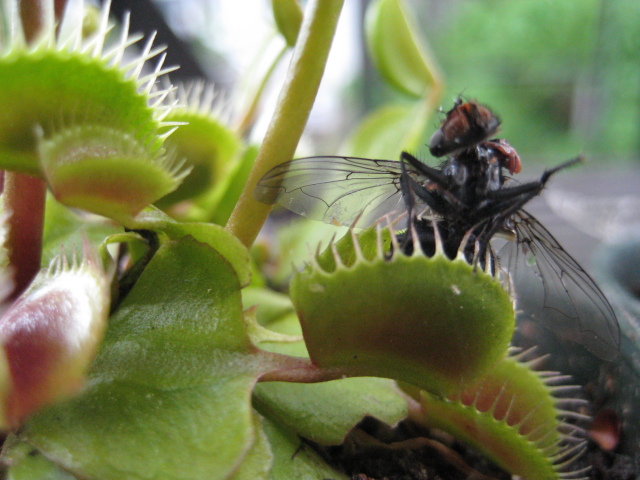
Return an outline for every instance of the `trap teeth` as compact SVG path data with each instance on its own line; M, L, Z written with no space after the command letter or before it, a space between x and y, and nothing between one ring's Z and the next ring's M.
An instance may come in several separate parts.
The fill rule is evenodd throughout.
M109 19L109 1L105 2L99 12L93 29L86 31L83 19L92 10L81 2L72 2L74 6L67 8L60 22L56 23L53 0L45 0L40 2L45 13L40 36L27 46L19 12L19 2L15 0L7 0L8 29L0 33L0 76L0 103L3 107L0 129L8 133L0 138L0 168L42 177L38 154L38 135L33 134L39 125L46 129L53 121L57 126L53 131L69 125L96 125L126 132L153 152L161 146L166 132L173 125L162 121L170 107L158 102L172 89L170 85L163 89L156 88L157 81L171 69L163 68L163 48L153 48L153 35L146 41L140 54L130 61L125 59L125 50L143 37L129 34L129 22L126 16L114 45L107 46L106 38L115 26ZM148 75L143 73L144 67L149 61L156 62ZM24 91L30 92L26 102Z
M464 261L450 260L443 255L428 257L419 253L408 256L396 249L391 258L385 257L395 238L390 229L367 229L359 236L350 233L316 256L310 265L291 280L290 293L301 322L306 344L313 362L322 367L344 369L348 374L387 377L403 380L433 392L448 392L475 378L505 355L512 335L515 322L511 299L498 282L488 275L479 275Z
M188 171L183 169L181 162L177 162L161 148L154 150L124 132L105 127L84 125L65 129L40 142L39 151L43 175L56 198L63 204L114 218L125 218L135 215L143 208L175 189Z
M535 371L531 367L538 362L526 360L530 351L503 359L478 381L460 388L457 392L444 398L424 392L419 393L423 414L415 419L427 427L441 429L453 435L459 440L478 449L512 474L525 476L533 480L575 478L585 472L572 470L573 461L585 450L585 432L579 427L566 421L573 418L585 423L585 416L572 412L568 412L559 407L568 402L575 402L580 406L580 400L555 397L559 392L549 385L558 382L566 382L568 378Z

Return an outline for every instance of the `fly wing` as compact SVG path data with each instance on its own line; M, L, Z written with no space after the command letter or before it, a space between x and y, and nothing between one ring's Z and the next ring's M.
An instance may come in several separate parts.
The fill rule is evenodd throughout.
M612 360L617 356L620 340L620 330L614 311L605 296L585 270L566 252L550 233L533 216L522 210L511 217L517 240L508 243L500 250L499 257L507 268L510 281L515 290L516 306L523 314L556 332L560 337L580 343L597 356L605 360Z
M298 214L328 223L349 226L357 219L357 226L363 228L373 223L386 214L397 216L406 210L402 197L400 185L401 166L399 161L365 159L361 158L328 156L296 159L282 164L269 171L259 182L254 192L256 200L269 204L277 203ZM419 175L408 166L410 175L419 181Z

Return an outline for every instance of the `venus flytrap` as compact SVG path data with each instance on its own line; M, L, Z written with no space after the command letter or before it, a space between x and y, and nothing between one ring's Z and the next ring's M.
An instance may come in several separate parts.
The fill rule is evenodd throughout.
M257 352L243 333L243 320L239 305L239 287L248 283L247 254L235 238L215 225L177 224L149 208L134 216L138 206L127 210L104 201L105 196L90 207L133 228L154 229L161 247L118 309L120 317L113 317L106 339L90 373L91 385L74 398L32 414L24 422L20 437L14 437L14 445L32 444L53 462L76 475L101 478L144 477L154 476L154 472L166 479L166 467L158 462L158 441L167 437L165 419L175 426L171 412L193 420L192 412L213 417L194 423L204 428L194 432L192 420L176 424L187 429L189 439L180 453L172 441L166 444L167 459L183 458L181 463L169 465L182 479L205 472L208 478L237 478L268 473L271 453L250 406L250 391L257 378L286 366L306 367L297 360L271 356L256 361ZM57 116L43 115L55 119L47 123L37 116L25 123L24 131L40 126L43 133L34 140L33 145L42 140L36 156L46 157L47 172L39 171L39 164L27 165L29 172L48 177L62 200L69 194L72 175L87 176L79 162L67 162L90 152L109 167L112 150L122 145L128 154L149 145L153 165L165 165L154 154L166 138L170 124L162 110L167 91L158 93L150 86L161 71L159 66L143 86L135 83L143 61L136 61L128 76L129 99L142 97L145 109L130 113L136 105L99 104L89 96L86 115L59 105L50 106ZM334 12L340 2L323 2L311 18L322 20L317 28L335 23L335 18L322 11L328 3ZM6 448L4 461L24 465L24 450ZM99 54L96 77L113 77ZM312 98L318 83L309 88L304 84L297 97ZM138 117L157 120L152 130L133 121ZM272 444L282 445L285 436L273 429L270 437ZM94 111L99 118L112 111L117 117L100 124L92 115ZM202 353L202 368L194 369L194 348ZM132 437L122 433L130 423L138 425ZM333 32L323 28L321 43L329 41ZM106 32L107 13L104 9L100 31ZM66 106L65 89L73 88L63 84L59 94ZM204 453L200 447L193 449L193 442L211 446ZM142 58L155 54L148 43ZM84 200L72 205L86 209L89 204ZM127 88L114 94L127 98ZM196 395L189 400L183 395L190 390ZM59 75L56 79L73 79L73 75ZM104 181L95 169L94 181ZM116 58L128 41L121 41ZM96 442L108 449L103 456ZM102 39L93 51L101 52ZM130 137L117 139L118 131ZM261 465L257 472L247 465ZM92 77L86 71L76 77ZM324 466L328 476L336 472ZM76 35L78 46L85 41ZM77 59L92 64L82 55ZM138 308L145 303L151 310ZM187 346L193 351L185 356ZM220 432L230 433L220 439Z
M140 54L130 61L125 59L125 50L140 40L141 36L129 36L127 16L117 37L113 33L114 25L109 19L109 1L96 15L81 2L74 3L57 22L54 16L53 2L45 1L40 4L42 21L34 32L29 21L25 29L18 11L29 6L10 1L5 3L5 22L10 28L3 32L0 51L0 101L3 105L3 114L0 120L0 167L9 171L6 176L4 202L13 213L8 243L16 281L16 294L26 288L38 269L42 245L40 237L45 198L42 179L58 199L69 206L83 209L122 221L176 188L185 173L167 153L163 143L175 124L162 120L173 106L165 100L172 88L157 89L156 80L172 69L163 69L162 48L153 48L153 36L144 45ZM150 73L142 73L146 62L160 56ZM83 20L88 14L94 20L88 26Z
M157 90L156 79L172 69L163 69L163 56L149 74L142 74L143 65L161 53L163 49L153 48L153 37L147 41L138 57L126 64L124 51L138 41L140 36L130 37L126 17L116 41L107 40L115 25L109 20L109 1L104 5L91 24L84 23L85 16L95 12L76 2L58 21L54 18L54 2L42 2L30 13L42 20L34 23L26 16L24 26L19 11L30 7L11 0L4 4L5 26L0 43L0 71L3 79L0 91L3 113L0 123L0 167L43 179L57 198L68 205L121 220L129 218L176 187L184 173L166 153L162 145L173 124L162 120L172 106L165 102L171 88ZM82 384L100 342L109 312L110 282L89 247L85 246L82 265L69 267L64 259L54 260L48 272L39 274L0 321L3 350L10 373L3 398L3 427L15 427L38 408L72 395ZM40 205L24 208L35 196L31 184L19 181L19 174L9 173L4 198L13 210L8 248L11 253L26 244L42 246L41 239L13 235L13 228L30 221L23 216L37 216ZM24 278L22 260L12 256L9 268L20 280L22 290L30 279ZM34 249L31 253L38 262L39 252ZM31 229L30 235L42 233Z
M435 256L428 257L420 250L407 257L400 249L391 230L386 237L392 245L391 254L379 227L373 248L372 229L365 230L360 238L352 232L320 253L292 279L291 296L301 322L306 345L312 362L322 368L336 368L346 375L387 377L399 380L422 407L410 409L410 418L420 424L445 431L482 452L509 472L535 479L583 478L586 470L577 470L571 466L585 449L585 431L567 420L572 418L587 423L589 418L574 411L585 403L575 397L578 386L565 386L568 378L552 372L536 372L542 359L530 359L530 352L509 356L506 351L515 323L512 302L498 279L468 264L461 254L453 261L444 256L438 240Z
M505 355L515 323L511 299L496 279L473 268L461 256L453 261L447 259L439 245L436 255L430 259L418 249L411 257L402 253L392 232L393 250L391 257L383 246L382 232L377 232L375 257L368 259L362 254L358 240L353 236L350 244L355 254L354 262L346 266L337 248L330 244L335 269L326 271L316 259L292 279L291 296L301 322L306 344L313 363L323 367L340 367L353 375L381 376L403 380L440 395L473 381Z
M172 106L163 103L171 88L159 90L155 88L157 78L173 69L163 69L162 48L153 48L153 37L147 40L139 56L127 63L124 54L126 49L139 41L142 37L129 35L127 17L121 27L119 37L112 46L107 46L106 38L115 26L109 20L109 1L101 9L97 30L84 38L82 16L77 13L67 15L61 20L59 34L53 17L49 15L40 33L28 46L25 42L20 19L17 15L8 19L13 28L5 38L0 53L0 76L3 80L0 97L5 110L0 123L0 166L6 169L18 170L35 176L42 176L37 147L39 138L36 127L40 125L45 138L63 128L78 125L95 125L127 132L141 144L155 152L162 144L174 125L162 121ZM159 56L156 66L149 74L142 74L144 63Z
M576 395L580 387L566 384L569 379L554 372L537 372L536 367L544 358L526 359L532 352L523 352L517 355L505 357L479 380L443 398L424 391L417 394L422 409L410 415L414 421L427 426L444 430L477 449L511 473L535 480L543 480L557 478L582 478L588 470L577 470L571 466L586 448L585 431L567 420L579 420L585 425L589 418L574 411L586 402L566 395Z
M57 198L69 205L120 219L129 218L147 205L176 187L184 173L166 153L162 144L174 125L162 120L172 106L165 101L171 87L161 90L156 89L156 79L171 69L162 69L162 57L150 74L142 74L143 65L163 51L153 47L153 38L146 42L140 55L127 64L124 60L125 50L139 40L139 36L129 37L127 17L117 39L106 40L115 26L109 19L109 1L105 4L89 26L82 20L95 12L76 2L59 21L55 21L53 2L43 2L32 13L42 19L35 31L29 21L24 27L18 12L29 7L10 0L4 4L4 22L9 28L2 31L0 42L0 71L3 79L0 92L4 110L0 124L0 167L44 179ZM98 262L85 246L82 266L69 268L63 260L54 260L56 267L47 274L41 273L1 320L5 348L12 374L8 397L2 400L5 407L3 425L15 426L38 407L70 394L79 385L96 351L108 312L110 283L100 277ZM5 184L5 202L12 208L9 239L5 246L12 253L26 244L42 246L41 239L13 235L13 228L29 222L41 205L33 205L34 192L28 183L12 181L20 175L9 172L5 177L11 180ZM25 286L31 279L23 279L22 264L11 256L11 263L2 275L15 274ZM65 334L71 335L82 322L92 326L74 339L75 345L65 344ZM40 251L32 252L38 262ZM38 235L37 229L26 233Z
M0 346L3 362L3 372L0 424L3 429L16 427L28 416L45 405L58 402L75 394L84 384L88 368L103 337L109 312L111 275L103 270L101 262L89 246L85 243L84 256L80 263L74 256L71 265L64 254L53 260L49 268L38 275L27 290L16 300L0 319Z
M254 155L246 155L247 149L238 133L230 127L234 105L231 100L224 97L210 84L200 81L193 81L179 86L168 97L169 102L176 105L168 114L164 120L182 124L167 140L166 145L177 157L185 160L186 166L191 171L178 188L155 203L162 208L171 209L171 213L179 218L210 221L223 225L228 218L221 210L231 211L240 193L240 188L234 188L234 182L245 183ZM178 203L185 200L190 200L186 209Z
M163 147L153 149L138 141L126 132L106 127L86 124L62 129L39 142L39 155L43 174L51 191L58 201L70 207L79 208L122 221L134 216L149 204L174 190L189 173L189 169L184 167L184 161L176 161L175 154L169 156Z

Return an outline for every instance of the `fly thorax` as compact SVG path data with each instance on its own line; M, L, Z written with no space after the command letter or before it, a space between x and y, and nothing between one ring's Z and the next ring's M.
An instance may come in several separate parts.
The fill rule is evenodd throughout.
M443 170L443 173L452 180L452 183L457 186L461 186L465 185L468 181L469 177L469 172L467 166L459 162L455 161L449 161Z

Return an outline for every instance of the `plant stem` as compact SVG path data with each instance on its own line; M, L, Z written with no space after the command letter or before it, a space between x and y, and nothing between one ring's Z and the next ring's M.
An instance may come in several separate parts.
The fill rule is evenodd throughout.
M30 283L40 269L45 202L46 198L46 184L40 179L16 172L7 171L4 175L4 184L3 191L4 211L9 212L10 216L7 225L8 232L5 246L8 251L9 260L14 276L14 287L12 298L19 296ZM26 39L28 43L34 40L46 21L45 17L46 13L41 0L22 0L20 4L20 14ZM58 2L60 9L63 2Z
M45 198L46 198L46 184L41 180L21 173L6 171L4 182L4 210L10 213L8 224L8 232L5 246L8 250L9 264L13 270L14 280L14 287L12 298L19 296L30 283L40 269Z
M311 0L307 7L287 76L279 97L278 103L255 163L238 202L225 228L231 233L240 239L245 246L250 247L253 243L272 207L259 203L253 198L253 191L257 183L268 170L292 158L307 121L311 109L315 100L344 0Z
M339 368L323 368L315 365L307 358L294 357L265 351L259 351L260 359L261 364L265 367L265 372L258 379L259 382L271 382L275 381L279 382L300 383L316 383L342 379L347 376L344 370Z

